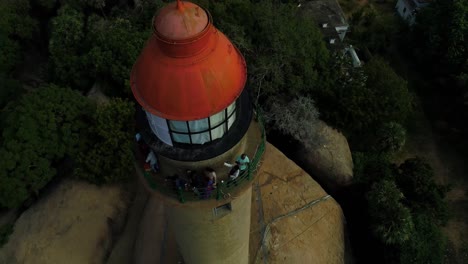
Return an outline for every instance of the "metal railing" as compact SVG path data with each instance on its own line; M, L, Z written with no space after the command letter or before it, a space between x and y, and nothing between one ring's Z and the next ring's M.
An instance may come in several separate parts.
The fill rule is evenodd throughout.
M189 201L193 201L209 199L226 199L230 197L230 193L236 189L241 187L248 183L253 179L265 149L266 142L265 131L261 114L258 110L256 115L261 131L261 140L255 151L253 158L248 164L248 168L240 173L240 175L234 179L230 179L226 181L222 181L218 182L217 186L210 186L202 188L198 187L188 187L188 185L179 184L175 181L170 181L166 179L163 181L157 181L150 171L144 171L143 175L148 185L153 191L157 191L169 196L171 196L177 199L182 203Z

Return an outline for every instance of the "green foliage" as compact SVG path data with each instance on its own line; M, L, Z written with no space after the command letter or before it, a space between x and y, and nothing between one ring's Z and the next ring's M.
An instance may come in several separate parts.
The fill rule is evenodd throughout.
M405 161L399 168L399 173L397 177L397 183L403 191L411 207L418 213L430 216L439 223L445 223L448 219L448 206L445 200L445 195L448 190L446 186L437 185L434 180L434 174L432 168L420 158L413 158Z
M4 34L17 37L20 39L31 39L34 33L37 29L37 23L29 14L30 8L30 4L28 0L4 0L0 2L0 34Z
M374 127L379 127L386 123L400 121L404 121L411 110L411 95L408 90L406 82L396 74L390 66L383 59L375 58L368 62L364 68L353 68L348 61L342 58L338 57L333 66L333 71L336 75L335 84L328 89L316 91L315 93L318 98L319 108L325 120L335 126L343 130L350 136L357 136L368 133Z
M129 20L120 18L106 20L93 15L89 20L89 25L90 32L87 38L94 43L88 54L88 60L91 65L91 69L94 78L107 80L119 87L126 87L126 91L118 91L118 94L130 94L130 86L128 80L130 75L131 69L150 33L149 31L143 31L141 32L134 28Z
M14 99L15 98L22 92L22 88L19 82L14 79L5 76L4 74L0 73L0 109L3 109L7 103ZM2 128L1 127L0 130L0 134L2 130Z
M13 229L15 227L11 224L7 224L0 227L0 248L5 244L8 242L9 236L13 233Z
M96 184L111 183L118 182L126 179L132 174L133 168L133 154L132 154L134 126L134 108L132 103L121 99L113 99L107 104L99 106L94 116L94 121L91 132L94 136L88 143L86 150L79 155L78 162L78 169L75 171L78 176Z
M379 12L370 4L369 4L362 7L351 15L351 22L353 30L351 31L349 36L353 42L354 42L359 46L368 48L371 52L380 54L384 53L388 50L389 46L397 32L396 22L393 14L386 14Z
M13 70L20 58L20 54L19 53L20 49L19 44L8 37L8 35L0 33L0 74L2 74L9 75Z
M53 78L56 83L66 86L70 86L73 88L83 90L89 89L92 82L89 75L88 63L83 56L86 50L83 43L85 39L84 27L85 19L84 14L66 5L59 9L58 14L51 22L51 34L49 42L49 47L51 67Z
M255 19L253 29L251 42L254 48L254 52L248 59L251 77L250 81L256 91L268 95L288 94L293 95L307 94L313 89L321 89L320 80L321 74L328 64L329 54L322 40L322 36L312 19L304 16L298 16L296 5L276 4L269 1L260 1L253 9Z
M405 144L406 138L406 131L404 127L398 123L394 122L384 124L377 132L378 136L378 152L393 153L399 152Z
M246 58L249 69L249 84L254 90L255 97L262 99L285 95L291 98L308 93L312 89L319 89L320 80L328 62L329 54L322 40L322 36L314 22L309 18L298 15L296 5L286 3L267 1L234 0L226 2L200 1L202 5L206 7L211 11L215 25L228 36L241 51Z
M140 0L138 1L134 1L135 5L134 9L130 11L132 12L126 11L131 15L127 18L131 20L131 24L135 27L140 31L144 31L151 30L152 25L151 24L152 19L155 14L155 11L160 9L165 3L161 0Z
M420 263L435 264L443 263L445 246L445 240L440 229L430 218L423 214L416 214L413 219L415 227L415 231L408 241L401 246L401 254L399 263L404 264Z
M444 223L448 217L447 205L444 199L447 187L435 185L432 177L433 173L429 165L417 158L407 160L398 167L389 163L388 156L378 154L357 152L353 154L355 183L361 185L360 190L364 190L368 203L368 207L372 230L378 240L390 246L386 248L387 254L394 258L393 262L404 263L440 263L445 249L443 237L439 225Z
M394 245L400 245L409 240L414 231L414 226L410 210L400 201L404 198L403 193L399 190L394 181L386 180L382 180L374 184L367 196L369 204L369 209L373 225L373 230L376 236L380 238L383 243Z
M331 79L333 79L333 84L313 91L313 97L317 99L317 104L325 121L333 126L350 133L355 130L363 129L364 125L367 123L366 110L367 105L371 99L366 84L367 77L362 68L357 68L353 67L350 59L341 55L335 55L331 64Z
M87 128L86 117L90 115L92 108L88 101L81 95L68 89L58 87L53 85L40 88L35 92L24 95L19 101L7 106L2 124L4 128L2 136L2 145L0 149L0 198L0 206L12 208L18 206L32 194L37 194L56 174L55 165L66 155L76 155L81 132Z
M61 0L64 4L68 5L78 10L101 9L107 6L107 2L111 2L108 0Z
M370 186L374 183L382 179L387 179L391 180L394 176L394 169L388 160L387 156L371 153L353 152L353 161L354 165L353 172L354 178L356 183L364 184L366 186Z
M417 24L414 29L415 39L419 45L418 49L422 50L421 55L424 62L432 62L438 67L434 70L438 70L447 71L458 76L464 69L463 67L467 64L468 58L468 2L465 0L435 0L417 16ZM440 69L440 63L448 65L448 69Z
M411 107L412 97L408 90L406 81L397 75L389 65L382 59L378 58L374 58L366 64L364 68L367 78L366 86L370 95L373 100L370 105L367 105L367 117L369 124L385 123L393 121L404 122L411 111Z
M57 4L59 0L30 0L30 2L34 5L36 5L48 11L52 11Z

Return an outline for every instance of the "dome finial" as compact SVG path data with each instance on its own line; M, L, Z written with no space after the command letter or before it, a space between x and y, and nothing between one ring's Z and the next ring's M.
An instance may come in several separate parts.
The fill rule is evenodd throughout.
M176 7L179 11L183 11L184 7L183 8L183 4L181 0L177 0Z

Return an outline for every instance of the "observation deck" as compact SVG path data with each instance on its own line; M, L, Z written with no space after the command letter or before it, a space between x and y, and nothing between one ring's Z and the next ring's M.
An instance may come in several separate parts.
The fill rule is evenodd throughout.
M145 159L139 151L135 151L137 173L143 182L146 189L152 193L156 193L173 199L182 203L192 201L229 199L251 182L254 177L263 155L265 148L266 141L265 132L261 115L257 112L254 119L251 120L250 125L246 134L246 147L244 153L249 157L250 161L246 170L242 171L238 177L234 179L229 179L229 174L230 168L224 166L224 160L216 162L209 166L215 170L217 177L217 183L216 187L203 187L203 188L191 186L185 187L176 186L172 180L166 178L167 176L177 174L183 181L189 182L185 177L185 171L180 168L171 168L170 172L161 173L157 173L145 168ZM234 161L227 161L232 163Z

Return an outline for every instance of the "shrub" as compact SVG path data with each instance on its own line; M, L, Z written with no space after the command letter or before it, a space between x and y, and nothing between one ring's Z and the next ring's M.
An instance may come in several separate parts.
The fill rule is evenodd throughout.
M369 206L369 211L373 224L372 229L376 236L384 243L390 245L400 245L409 240L414 231L414 226L412 216L410 211L401 201L404 197L402 192L399 190L394 181L386 180L382 180L372 185L370 192L367 195Z
M121 181L127 179L131 174L133 170L133 154L132 154L134 126L134 108L132 103L121 99L112 99L108 104L99 106L94 116L92 132L93 136L87 144L86 150L79 155L78 162L78 167L76 171L76 175L93 183L97 184L112 183Z
M319 115L318 111L315 107L314 102L312 99L305 97L298 97L287 103L281 102L275 99L271 104L271 106L265 115L266 121L271 123L274 122L274 128L279 130L283 133L291 136L308 147L314 147L323 144L324 139L321 136L318 129L320 120L318 119Z
M399 166L399 172L396 179L398 185L405 195L410 205L415 212L424 214L433 218L438 223L443 224L448 220L449 214L448 206L445 200L445 195L448 190L447 186L437 185L434 180L434 173L429 164L419 158L413 158L407 160Z
M395 122L390 122L385 124L379 129L377 133L378 151L381 152L391 153L395 153L401 150L405 144L406 138L406 132L405 128L401 125Z
M34 92L24 95L19 101L8 105L5 111L2 121L3 132L0 150L0 195L0 206L13 208L18 206L32 194L37 194L56 174L55 166L67 155L72 156L77 153L83 131L88 129L87 119L92 114L92 106L87 99L78 93L66 88L51 85L40 88Z
M402 245L401 248L400 263L404 264L421 263L434 264L443 263L445 246L446 245L445 240L439 227L427 215L419 214L414 217L415 231L409 240Z

